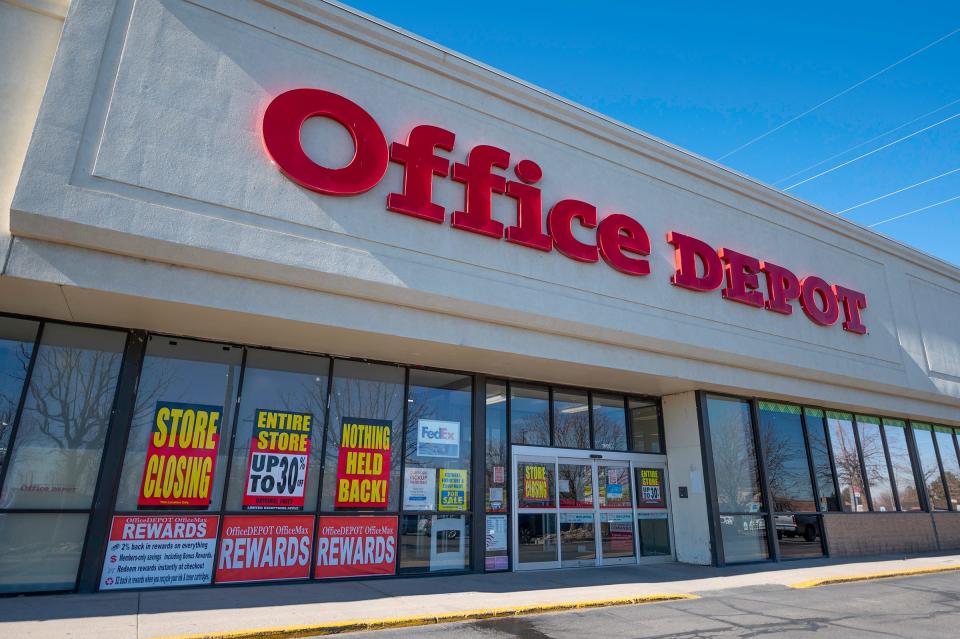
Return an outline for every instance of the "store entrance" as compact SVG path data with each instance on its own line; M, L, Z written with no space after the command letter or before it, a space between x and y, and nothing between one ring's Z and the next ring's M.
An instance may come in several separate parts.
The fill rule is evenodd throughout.
M672 559L668 496L666 492L666 465L661 456L620 453L593 453L589 451L534 449L514 446L513 467L516 488L513 495L514 566L516 570L628 564Z

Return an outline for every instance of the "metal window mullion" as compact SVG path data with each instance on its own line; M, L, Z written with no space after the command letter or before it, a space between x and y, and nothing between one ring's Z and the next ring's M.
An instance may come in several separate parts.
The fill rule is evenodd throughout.
M588 434L589 446L591 450L597 450L594 429L593 400L593 391L587 391L588 422L589 433Z
M779 562L781 559L779 545L776 535L774 511L775 507L766 464L765 453L761 442L759 412L756 398L749 400L741 400L747 402L751 419L751 429L755 447L756 462L760 476L761 497L766 511L768 548L773 560Z
M470 466L468 492L468 503L464 506L469 508L471 537L471 568L474 573L485 572L486 505L485 500L487 490L485 466L486 460L486 379L484 375L472 375L471 380L472 397Z
M704 486L710 524L711 547L714 563L718 567L726 566L720 523L720 517L715 468L713 458L712 442L708 411L706 405L706 394L702 391L696 391L695 398L701 444L701 457L705 478Z
M548 388L548 429L549 433L548 438L549 446L556 447L554 404L554 388L551 384Z
M31 383L33 372L40 348L43 334L46 325L45 321L39 323L27 368L17 408L12 423L2 467L0 467L0 496L5 485L5 480L12 458L22 416Z
M410 367L403 367L404 373L404 389L402 402L401 447L399 478L398 501L396 508L398 517L395 546L396 552L394 575L400 575L402 554L401 537L402 524L404 516L403 510L404 488L404 481L407 451L407 434L409 414L410 394ZM439 503L435 503L434 513L439 512ZM434 489L439 490L439 480ZM432 512L425 516L435 516ZM434 499L439 498L435 492Z
M886 434L886 427L881 417L880 429L882 444L887 464L889 481L893 495L895 506L897 512L902 512L902 506L900 502L898 489L893 469L892 459L889 450Z
M862 488L867 499L868 512L875 512L872 499L872 492L869 485L869 478L868 478L861 444L859 423L855 414L851 414L851 424L852 424L859 464L861 471Z
M330 409L332 402L332 392L335 358L329 357L328 363L327 386L325 390L323 430L322 434L320 460L318 471L318 488L315 502L314 519L314 546L316 546L316 537L318 536L319 520L322 504L326 462L327 439L330 435ZM310 580L315 579L316 557L316 547L311 549Z

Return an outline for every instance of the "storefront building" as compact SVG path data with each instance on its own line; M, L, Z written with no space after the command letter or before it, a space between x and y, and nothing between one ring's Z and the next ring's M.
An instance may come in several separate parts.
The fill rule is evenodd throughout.
M227 0L0 1L0 54L16 68L0 101L0 133L10 142L0 163L0 593L91 591L542 569L678 561L715 564L960 549L960 269L368 17L326 2Z

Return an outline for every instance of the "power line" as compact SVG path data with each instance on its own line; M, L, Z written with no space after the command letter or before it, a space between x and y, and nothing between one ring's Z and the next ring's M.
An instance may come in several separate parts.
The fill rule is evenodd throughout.
M956 104L960 102L960 98L895 127L846 149L827 158L784 177L772 183L774 187L792 178L866 145L872 142L882 138L903 128Z
M960 113L955 114L917 131L907 135L840 164L812 176L801 181L784 188L783 191L788 191L798 186L819 178L892 146L922 133L954 119L960 117Z
M765 138L775 132L791 124L840 97L853 90L928 49L960 32L960 27L926 45L864 79L845 89L796 116L758 136L719 157L718 160L722 160L740 151Z
M902 188L850 207L837 212L837 216L847 212L873 203L914 188L934 181L954 173L960 172L960 167L955 169Z
M916 209L869 225L867 226L870 228L906 217L953 201L960 199L960 195L958 195L939 202Z

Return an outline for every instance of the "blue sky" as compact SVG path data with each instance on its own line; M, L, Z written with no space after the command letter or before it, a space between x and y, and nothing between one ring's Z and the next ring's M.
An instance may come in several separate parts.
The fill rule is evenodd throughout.
M960 3L951 1L846 3L595 2L458 3L433 0L410 2L351 0L351 6L713 160L960 27ZM783 188L960 112L960 37L958 33L721 162L756 179ZM960 116L852 164L788 191L833 213L960 167ZM960 199L873 229L960 266ZM867 225L960 195L960 171L843 215ZM915 122L788 180L783 178L917 118Z

